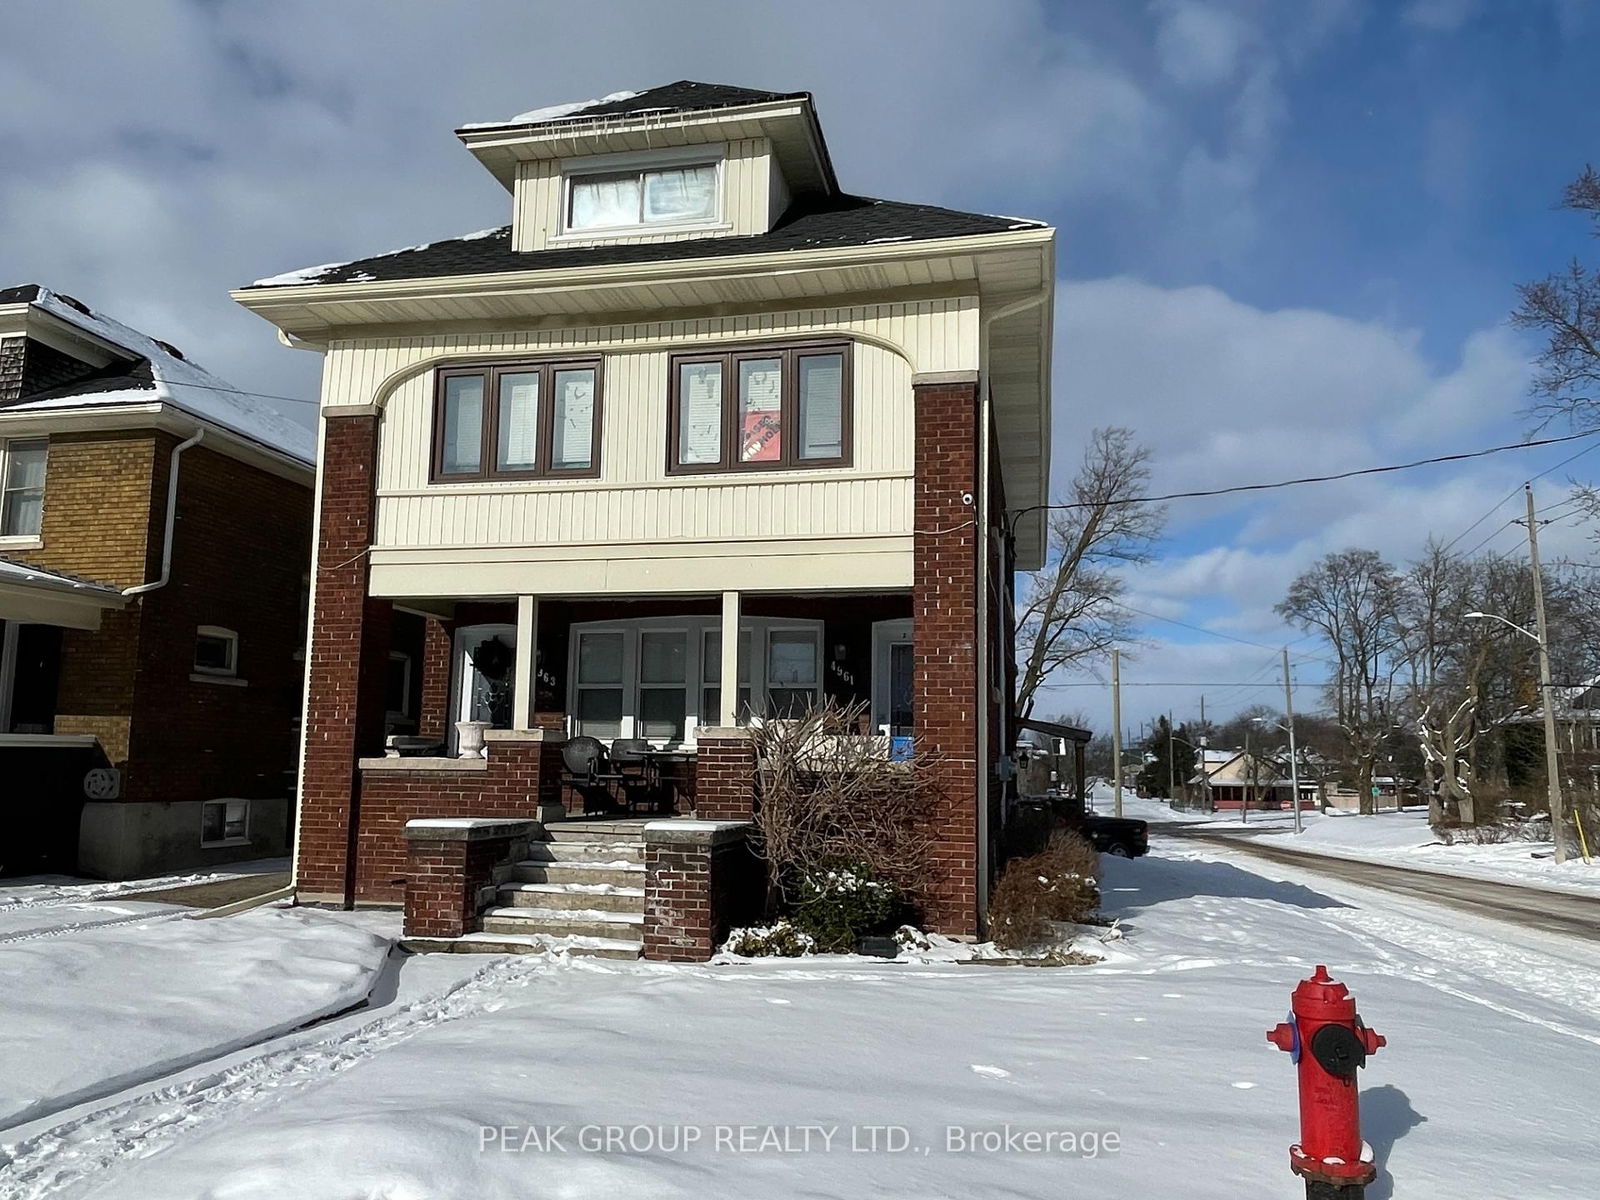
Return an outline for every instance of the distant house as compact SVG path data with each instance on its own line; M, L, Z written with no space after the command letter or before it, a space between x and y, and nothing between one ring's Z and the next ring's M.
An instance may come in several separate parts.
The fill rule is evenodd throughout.
M320 519L297 883L304 898L389 903L420 891L405 858L407 821L528 817L574 798L563 771L600 747L643 758L674 779L678 811L738 824L751 816L756 773L749 725L830 699L867 706L863 731L943 761L949 809L939 818L928 921L948 933L977 933L996 857L1002 783L1016 732L1011 712L1013 572L1043 565L1055 232L1042 222L849 195L839 185L811 96L683 81L458 129L459 140L504 189L509 225L415 248L259 280L234 298L325 359ZM410 714L383 703L384 680L399 698L405 674L422 682ZM385 759L401 731L434 748L416 759Z
M1202 765L1189 782L1192 790L1214 810L1292 810L1292 778L1288 764L1267 756L1243 751L1205 750ZM1315 807L1315 787L1302 780L1301 793L1301 808Z
M0 845L0 873L66 869L115 879L283 853L287 845L301 677L315 444L311 431L198 367L184 353L43 286L0 288L0 780L0 814L8 824Z

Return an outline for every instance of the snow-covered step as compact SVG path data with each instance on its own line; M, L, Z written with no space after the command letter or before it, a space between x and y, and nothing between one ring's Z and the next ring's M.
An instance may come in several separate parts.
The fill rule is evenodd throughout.
M530 843L527 853L527 862L620 862L643 863L643 843L626 839L600 840L586 838L579 840L543 841Z
M616 938L631 940L642 940L644 912L614 912L594 908L576 909L560 909L545 907L500 906L488 909L483 913L483 932L493 934L513 934Z
M642 944L637 938L562 936L544 933L522 934L500 934L483 932L468 934L460 938L407 938L402 940L401 947L416 953L434 952L511 954L546 953L565 953L579 957L597 957L619 959L636 959L642 956Z
M620 912L643 912L645 893L643 887L622 887L607 883L560 883L524 882L503 885L498 893L501 906L519 908L586 909Z
M543 827L545 838L553 842L572 842L583 841L627 844L641 846L643 822L633 822L628 825L621 825L600 821L568 821L547 822Z
M643 887L646 875L643 864L601 860L552 863L525 861L515 864L509 873L508 882L561 884L565 883L598 885L603 884L622 887Z

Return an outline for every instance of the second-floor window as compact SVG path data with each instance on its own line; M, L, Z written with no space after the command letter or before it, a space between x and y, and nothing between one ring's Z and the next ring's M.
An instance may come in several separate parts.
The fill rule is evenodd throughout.
M444 368L437 372L432 476L437 483L494 478L589 478L599 474L600 363L596 358Z
M46 438L0 441L0 537L15 538L37 538L41 532L45 477L48 442Z
M672 356L669 413L669 470L676 472L789 469L848 465L851 452L851 401L849 345L842 342L774 348L746 349L718 354L686 353Z

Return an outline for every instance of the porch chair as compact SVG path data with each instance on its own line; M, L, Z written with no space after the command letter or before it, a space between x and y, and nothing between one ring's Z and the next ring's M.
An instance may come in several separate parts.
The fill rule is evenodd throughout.
M582 797L584 814L612 812L617 806L616 788L622 784L622 775L611 770L604 746L598 739L588 736L579 736L569 740L562 749L563 764L566 769L561 778L561 783Z
M613 740L609 757L610 762L620 776L621 799L630 811L638 811L641 805L661 810L668 798L657 768L650 756L653 747L647 739L635 738Z

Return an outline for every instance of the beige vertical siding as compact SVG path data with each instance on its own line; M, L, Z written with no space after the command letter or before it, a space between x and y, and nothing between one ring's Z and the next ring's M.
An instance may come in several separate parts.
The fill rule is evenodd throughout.
M626 236L627 242L660 242L763 233L770 229L771 195L775 180L782 187L768 138L743 138L726 142L722 178L722 208L724 228ZM562 193L560 164L552 159L523 163L514 186L513 248L523 251L546 249L562 228ZM579 246L618 241L618 237L596 238L560 237L559 246Z
M378 476L378 545L386 549L612 546L663 541L735 541L895 536L910 532L913 415L911 379L914 372L971 369L977 362L977 300L953 298L910 303L587 329L335 342L326 359L324 404L385 402ZM854 337L853 462L848 468L713 476L669 476L666 469L668 358L678 348L822 334ZM384 382L410 366L460 358L602 352L604 376L599 480L431 485L428 481L432 431L432 370L423 369L381 396Z

